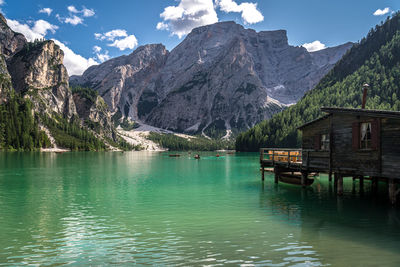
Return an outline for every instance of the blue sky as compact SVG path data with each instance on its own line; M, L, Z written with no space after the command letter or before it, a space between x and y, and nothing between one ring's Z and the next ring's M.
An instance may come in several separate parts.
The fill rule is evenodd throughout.
M83 0L0 0L1 9L13 29L23 33L30 39L41 37L55 40L65 52L65 64L70 74L80 74L89 66L119 55L130 53L138 46L150 43L162 43L171 51L193 27L221 21L231 20L258 31L283 29L287 30L290 45L311 44L306 47L313 50L340 44L350 41L355 42L361 39L373 27L393 12L400 8L400 1L374 0L338 0L334 1L306 0L301 1L291 0L183 0Z

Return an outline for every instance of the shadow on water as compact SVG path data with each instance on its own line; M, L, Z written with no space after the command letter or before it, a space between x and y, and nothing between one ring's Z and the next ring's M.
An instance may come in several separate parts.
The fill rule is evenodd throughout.
M312 241L316 250L323 252L326 246L331 254L331 243L328 247L324 242L325 236L346 244L352 243L352 248L356 247L362 248L366 246L373 247L377 250L390 250L397 255L400 244L400 212L399 207L393 207L388 203L387 190L387 183L379 182L379 188L378 192L373 192L369 181L364 181L364 188L360 189L358 180L353 183L351 179L345 180L344 187L344 196L338 197L333 187L333 182L329 183L327 177L323 176L315 182L312 187L302 189L301 187L268 181L261 183L259 204L261 209L268 214L273 213L285 217L286 223L300 225L302 236L308 242ZM343 246L342 250L347 249Z

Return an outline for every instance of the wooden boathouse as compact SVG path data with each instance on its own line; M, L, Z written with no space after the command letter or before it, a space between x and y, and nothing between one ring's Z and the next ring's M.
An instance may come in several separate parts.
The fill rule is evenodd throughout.
M373 110L346 108L326 107L320 109L327 114L298 128L302 131L302 149L281 149L261 148L260 153L260 161L263 180L265 168L272 167L275 174L275 183L288 177L297 178L298 183L304 186L310 184L309 173L329 173L329 181L334 175L335 188L340 196L343 192L343 177L350 177L360 180L361 187L364 179L372 179L372 187L376 188L379 180L388 181L389 198L394 205L396 197L400 190L395 189L400 177L400 112L392 111Z

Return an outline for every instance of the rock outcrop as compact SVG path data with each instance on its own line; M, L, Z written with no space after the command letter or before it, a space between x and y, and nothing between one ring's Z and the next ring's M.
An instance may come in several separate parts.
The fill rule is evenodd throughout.
M6 20L2 14L0 14L0 50L2 55L7 59L9 58L19 51L24 47L27 42L26 38L22 34L12 31L8 25Z
M246 129L280 111L287 105L297 102L307 90L311 90L353 44L350 43L312 53L301 47L289 46L285 30L257 32L232 22L223 22L194 29L179 45L169 52L161 45L148 45L140 47L130 55L113 59L97 66L92 66L81 76L73 76L70 80L71 84L88 86L98 91L104 98L113 113L120 112L126 117L158 127L180 132L199 133L219 137L226 136L233 132Z
M24 93L31 98L37 111L50 114L54 112L61 114L69 118L76 114L76 109L69 86L69 79L67 71L63 64L63 59L64 55L62 50L52 41L43 41L45 42L29 43L9 60L8 68L12 78L13 86L15 91Z
M79 118L83 119L87 126L97 133L102 136L106 136L109 140L115 140L117 135L116 131L113 125L110 112L108 106L101 97L97 95L92 97L88 97L80 92L73 92L73 98Z

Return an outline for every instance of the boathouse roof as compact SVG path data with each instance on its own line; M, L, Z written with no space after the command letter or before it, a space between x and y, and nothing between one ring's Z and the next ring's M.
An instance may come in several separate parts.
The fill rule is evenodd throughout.
M300 130L305 127L327 118L332 114L339 113L347 114L351 114L361 116L365 116L385 118L400 118L400 112L398 111L377 110L365 109L346 108L332 107L322 107L320 110L329 114L320 117L312 121L306 123L297 128Z
M329 114L322 116L316 119L306 123L297 128L298 129L300 130L309 125L313 124L317 122L325 119L329 117L331 115Z
M322 106L321 111L331 114L336 113L342 113L358 115L363 116L379 117L392 118L400 118L400 112L398 111L377 110L365 109L346 108L330 107L323 107Z

